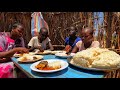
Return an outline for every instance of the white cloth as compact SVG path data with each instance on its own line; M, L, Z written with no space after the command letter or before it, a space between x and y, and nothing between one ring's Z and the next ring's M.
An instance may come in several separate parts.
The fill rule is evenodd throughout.
M29 46L33 47L40 46L45 49L46 49L46 45L51 41L48 37L43 41L42 42L41 44L39 41L38 36L34 36L36 37L32 37L28 44L28 46Z
M79 51L87 49L84 47L84 43L82 41L78 41L76 44L76 45L79 49ZM101 44L97 41L93 41L90 47L99 47L100 45Z

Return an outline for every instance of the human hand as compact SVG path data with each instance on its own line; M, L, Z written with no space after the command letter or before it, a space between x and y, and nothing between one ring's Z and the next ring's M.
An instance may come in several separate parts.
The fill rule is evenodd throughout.
M0 58L0 61L2 61L6 60L6 58Z
M19 47L15 48L14 49L15 52L24 53L28 53L29 51L27 48Z
M0 58L0 63L11 61L11 59L9 58Z
M35 48L40 50L40 52L44 52L44 49L40 46L38 46Z
M67 52L65 53L69 53L71 51L72 47L70 45L66 45L65 49L63 49Z
M2 63L6 61L6 58L0 58L0 63Z

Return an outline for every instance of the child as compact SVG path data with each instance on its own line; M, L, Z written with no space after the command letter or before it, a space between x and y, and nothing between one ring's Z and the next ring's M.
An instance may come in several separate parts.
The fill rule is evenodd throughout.
M44 28L41 28L38 36L32 37L33 38L29 41L28 45L29 51L33 51L34 49L38 49L43 52L43 51L47 49L47 45L48 45L50 50L54 50L53 45L52 47L51 41L48 36L49 36L48 33L48 32L47 28L43 27Z
M84 50L88 48L95 47L93 48L98 47L100 47L100 43L99 42L94 40L94 36L93 33L94 35L94 30L92 28L88 27L84 28L81 32L81 38L82 40L76 43L75 47L73 48L72 53L76 53L76 52Z
M70 28L69 37L68 36L65 40L65 50L67 53L71 52L73 48L76 44L77 42L81 40L81 38L77 36L76 35L76 28L71 26Z

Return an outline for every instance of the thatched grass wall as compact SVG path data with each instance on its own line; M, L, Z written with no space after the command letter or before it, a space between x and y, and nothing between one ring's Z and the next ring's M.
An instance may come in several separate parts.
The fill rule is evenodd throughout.
M13 24L13 23L17 21L18 22L19 22L23 24L25 29L25 34L24 37L26 46L27 44L31 38L31 13L29 12L22 12L24 13L20 12L0 12L0 32L6 31L7 33L9 30L9 26Z
M70 25L71 26L75 26L78 30L78 35L80 35L80 30L84 27L89 26L93 26L93 22L91 18L92 18L92 13L90 12L42 12L43 16L45 20L48 24L50 31L50 36L49 36L52 42L52 44L57 45L64 45L64 40L68 35ZM31 38L31 12L1 12L0 15L0 30L1 32L6 31L6 33L9 29L9 25L15 23L13 22L17 21L23 24L25 28L25 33L24 37L26 46L27 44ZM90 17L90 21L89 19Z
M78 35L80 35L80 33L81 29L87 26L94 27L93 23L95 19L95 17L93 17L93 12L42 12L43 16L45 20L48 24L50 31L50 36L49 36L52 42L52 44L57 45L64 45L64 40L68 35L70 25L71 26L75 26L78 30ZM24 25L25 29L25 33L24 37L26 46L27 44L31 38L31 13L33 12L0 12L0 31L8 31L9 29L9 25L14 23L16 21L20 22ZM120 17L119 13L113 12L104 12L104 19L103 26L99 26L99 30L102 28L106 33L104 37L101 37L100 33L99 33L100 31L98 31L98 36L97 40L98 40L102 43L103 47L107 47L110 48L112 47L112 43L110 39L112 39L112 34L114 31L118 31L118 37L119 37L120 37L119 26L120 22L119 22ZM120 48L120 42L119 38L118 39L117 41L118 43L116 47L116 48ZM101 40L100 38L105 38ZM98 18L99 20L99 17ZM104 42L101 42L102 41Z
M108 48L112 48L113 46L112 40L113 42L112 38L112 34L113 34L115 30L117 33L117 35L118 37L116 41L115 40L116 44L114 47L116 49L120 49L120 37L119 39L120 35L120 14L117 12L118 13L114 12L104 12L104 26L103 26L106 33L105 36L106 34L106 47Z
M45 20L48 24L50 31L50 38L52 42L52 44L57 45L64 45L64 40L68 35L69 28L70 26L74 26L77 27L78 31L78 35L80 35L80 33L81 29L87 26L89 26L93 27L93 20L94 22L93 13L91 12L42 12L43 16ZM31 38L31 12L0 12L0 32L6 31L6 33L9 29L9 25L15 23L13 22L17 21L23 24L25 28L25 33L24 37L26 46L27 44ZM120 30L119 32L120 26L120 22L119 18L120 16L119 14L109 13L109 15L105 11L104 22L104 26L100 26L107 32L109 31L106 30L110 29L109 32L112 31L111 32L109 35L110 37L108 37L106 41L108 40L109 42L109 38L111 38L111 35L114 30L117 30L118 32L119 38L120 36ZM120 77L119 70L118 70L116 71L114 71L106 74L108 75L104 76L108 78L111 77ZM119 46L118 44L119 49L120 47L120 41L118 37ZM109 17L110 14L110 18L107 17ZM106 44L109 45L108 43ZM106 34L108 35L108 33ZM107 46L109 47L111 46ZM117 15L119 16L116 16Z
M80 35L80 30L85 27L87 26L94 27L93 22L95 18L93 16L93 12L42 12L43 16L45 20L48 24L50 31L50 38L52 42L52 44L57 45L64 45L64 39L68 36L69 28L70 26L74 26L77 27L78 31L78 35ZM25 33L24 37L26 46L27 44L31 38L31 12L0 12L0 32L7 31L9 30L9 25L14 23L16 21L20 22L24 25L25 29ZM115 31L119 32L118 33L118 37L119 37L120 37L119 24L120 26L120 14L116 12L104 12L104 19L103 26L99 26L99 31L102 27L102 31L103 30L106 32L105 37L103 40L106 42L101 44L105 47L111 48L112 47L111 43L112 45L111 39L110 41L112 35L111 34ZM116 48L120 48L120 42L119 38L118 38L117 43L118 43L116 47ZM96 40L103 41L99 38L102 38L99 32L98 33L98 39ZM99 17L98 18L99 20Z
M48 12L50 13L46 12L43 12L44 19L45 19L48 24L50 31L50 37L53 44L58 45L63 45L64 43L64 39L68 36L69 28L70 26L74 26L76 27L78 31L78 35L80 35L80 33L81 29L87 26L92 26L93 28L93 20L91 19L93 15L92 12Z

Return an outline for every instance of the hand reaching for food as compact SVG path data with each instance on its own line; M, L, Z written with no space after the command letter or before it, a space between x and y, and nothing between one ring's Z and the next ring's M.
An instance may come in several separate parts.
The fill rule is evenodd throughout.
M29 50L26 48L20 47L16 47L18 48L14 48L14 51L20 53L29 53Z
M35 48L40 50L40 52L44 52L44 49L40 46L38 46Z
M70 45L66 45L65 49L63 49L67 52L65 53L69 53L71 51L72 47Z

